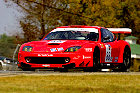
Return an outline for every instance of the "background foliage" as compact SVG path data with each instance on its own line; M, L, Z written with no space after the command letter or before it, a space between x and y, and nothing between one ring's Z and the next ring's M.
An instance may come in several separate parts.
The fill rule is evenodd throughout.
M126 28L130 28L133 30L132 35L136 36L140 38L140 0L6 0L7 1L12 1L12 3L17 4L17 8L21 8L21 9L25 16L20 21L21 28L23 29L24 34L25 42L37 39L40 35L42 37L48 32L56 27L64 25L96 25L106 27L110 27L119 28L121 27Z
M5 0L5 2L9 5L10 2L12 8L12 4L16 4L17 10L18 10L23 13L24 17L19 20L20 27L22 28L24 38L20 38L20 36L18 36L8 37L4 34L0 40L0 51L1 55L7 56L11 56L11 55L8 51L13 49L14 48L10 46L13 44L13 45L19 43L21 44L27 42L35 40L39 40L40 36L42 38L43 36L56 27L64 25L96 25L105 27L118 28L131 28L133 32L131 34L139 38L140 38L140 0ZM138 40L138 43L140 43L140 40Z
M16 38L11 36L8 36L4 34L0 36L0 56L4 56L12 58L14 51L16 47Z

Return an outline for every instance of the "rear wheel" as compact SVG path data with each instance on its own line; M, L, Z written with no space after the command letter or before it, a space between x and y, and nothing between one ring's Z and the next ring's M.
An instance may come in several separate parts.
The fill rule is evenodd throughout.
M123 72L128 70L130 68L131 64L131 52L129 48L125 48L124 50L123 57L123 63L121 67L121 71L123 71Z

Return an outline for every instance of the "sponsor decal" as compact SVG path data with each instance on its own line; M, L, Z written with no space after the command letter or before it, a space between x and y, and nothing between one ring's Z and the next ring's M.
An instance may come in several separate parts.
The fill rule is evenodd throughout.
M84 48L86 52L92 52L92 48Z
M63 51L65 49L61 48L57 48L58 51Z
M79 59L81 57L79 56L75 57L72 59Z
M63 43L67 41L56 40L53 40L48 42L49 43Z
M112 48L108 43L109 49L113 49Z
M105 45L106 49L105 63L106 62L112 62L113 57L111 57L111 49L112 49L110 45L109 44Z
M50 65L46 64L41 66L47 67L50 67Z
M112 62L113 57L107 57L106 55L105 62Z
M92 57L90 56L84 56L83 54L83 59L90 59Z
M103 47L104 49L104 45L102 44L100 44L102 49Z
M60 48L54 48L50 49L51 52L62 51L64 50L62 47Z
M56 48L53 48L49 50L52 52L56 52L57 51Z
M39 57L49 57L53 56L53 54L38 54Z
M113 62L118 62L118 57L115 57L115 61Z

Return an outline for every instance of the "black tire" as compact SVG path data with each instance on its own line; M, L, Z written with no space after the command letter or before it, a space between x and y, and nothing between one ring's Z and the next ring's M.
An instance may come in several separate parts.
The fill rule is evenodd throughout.
M92 72L93 68L87 67L89 68L83 68L83 71L86 72Z
M100 52L99 48L96 47L94 50L93 57L93 67L84 68L84 70L83 68L84 72L97 72L99 70L100 66Z
M20 68L24 71L35 71L35 69L31 68Z
M95 48L94 50L93 57L93 71L98 71L100 67L100 52L99 48Z
M2 64L0 62L0 70L3 70Z
M129 48L125 48L124 50L123 57L123 63L121 67L121 71L124 72L125 72L130 68L131 64L131 52Z
M68 72L68 69L66 68L62 68L58 71L63 72Z

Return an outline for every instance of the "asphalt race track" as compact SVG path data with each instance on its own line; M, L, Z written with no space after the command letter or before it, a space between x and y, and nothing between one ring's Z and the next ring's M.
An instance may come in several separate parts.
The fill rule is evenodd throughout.
M73 71L69 72L63 72L55 71L57 72L51 71L0 71L0 77L7 77L11 76L24 75L66 75L75 76L79 75L77 76L82 75L140 75L140 72L85 72L81 71L71 72Z

